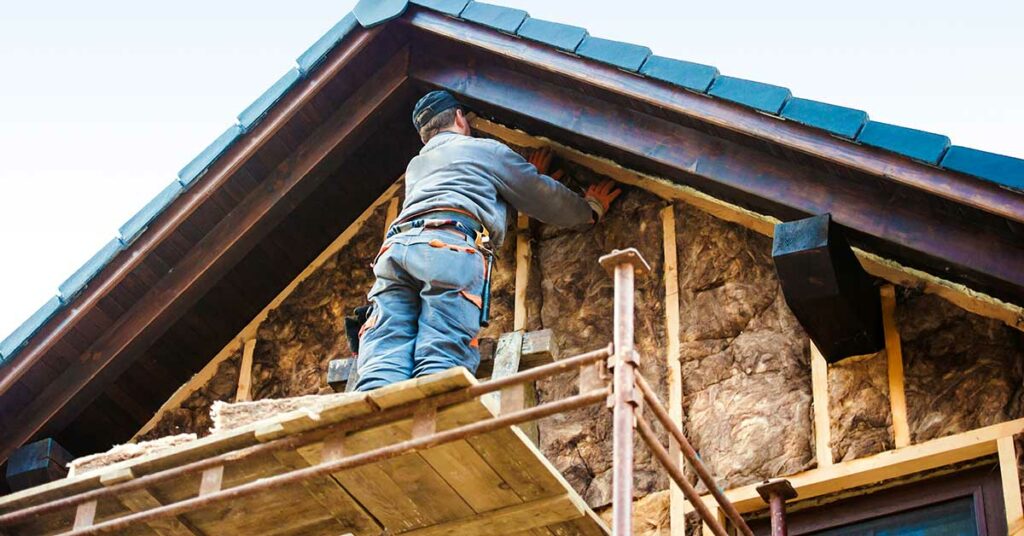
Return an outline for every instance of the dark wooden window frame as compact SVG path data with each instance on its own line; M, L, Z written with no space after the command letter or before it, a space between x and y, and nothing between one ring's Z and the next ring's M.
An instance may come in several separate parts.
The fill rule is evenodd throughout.
M835 528L884 516L891 515L964 497L972 497L977 515L977 531L981 536L1006 534L1006 522L999 469L997 465L987 465L957 473L942 475L901 486L843 500L802 511L792 512L787 517L789 534L795 536ZM750 523L756 535L770 534L770 527L766 518Z

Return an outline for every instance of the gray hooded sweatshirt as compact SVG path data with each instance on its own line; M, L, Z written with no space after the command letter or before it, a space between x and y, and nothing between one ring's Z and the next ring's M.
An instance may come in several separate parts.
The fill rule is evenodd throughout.
M542 222L562 227L570 227L592 222L593 211L583 198L553 179L537 172L536 168L504 144L494 140L470 137L450 132L443 132L434 136L409 163L405 177L406 197L399 221L427 211L449 208L462 210L472 215L488 229L494 250L499 248L504 241L507 224L508 205Z

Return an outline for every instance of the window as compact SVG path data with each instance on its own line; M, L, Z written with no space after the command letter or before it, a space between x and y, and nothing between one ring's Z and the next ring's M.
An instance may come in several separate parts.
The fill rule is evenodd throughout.
M918 482L824 505L816 508L794 512L787 516L789 535L826 536L983 536L1006 534L1006 529L998 467L986 466L949 475L939 476ZM770 523L765 519L751 524L756 534L770 534Z

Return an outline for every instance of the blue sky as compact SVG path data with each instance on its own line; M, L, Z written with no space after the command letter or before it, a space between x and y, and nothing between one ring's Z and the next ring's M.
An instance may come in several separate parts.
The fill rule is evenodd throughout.
M174 178L175 172L228 126L242 109L291 66L298 54L353 7L355 0L238 0L157 2L57 0L6 4L0 17L0 269L0 339L53 294L62 280L112 237L123 222ZM787 86L795 95L864 109L875 119L947 134L956 143L1024 158L1024 100L1024 3L1005 0L831 2L799 0L712 2L673 1L491 0L495 3L526 9L534 16L587 27L593 35L645 44L659 54L718 66L722 73Z

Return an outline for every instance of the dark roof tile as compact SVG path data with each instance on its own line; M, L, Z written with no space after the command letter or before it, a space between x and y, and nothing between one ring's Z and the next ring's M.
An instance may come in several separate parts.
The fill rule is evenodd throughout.
M782 117L810 126L822 129L837 135L852 139L855 138L868 119L868 114L864 111L801 98L791 98L787 103L781 113Z
M242 134L242 130L240 126L236 124L231 126L190 162L178 172L178 176L183 186L187 186L198 177Z
M709 90L710 95L748 106L767 113L778 114L791 95L790 90L784 87L727 76L719 76Z
M351 12L344 17L322 36L318 40L299 56L296 61L299 69L303 74L307 74L343 39L358 26L358 21Z
M114 238L104 246L62 283L59 288L59 297L63 303L67 303L85 287L93 277L109 263L123 248L123 244L120 239Z
M148 226L151 221L173 202L184 189L181 183L175 180L165 188L155 197L151 200L138 212L119 228L120 240L126 245L131 243Z
M302 78L301 72L296 68L292 68L287 72L239 114L238 120L243 130L246 131L250 130L281 97L297 82Z
M1018 190L1024 190L1024 160L1012 157L960 146L951 146L941 161L941 166L947 169L963 173L987 180Z
M469 3L461 13L462 18L514 35L528 15L526 11L473 1Z
M719 73L716 67L653 55L646 60L641 70L643 75L702 93L706 92Z
M584 57L606 63L631 72L637 72L651 54L651 50L647 47L618 41L588 36L583 41L576 50L577 54Z
M452 16L459 16L469 2L469 0L411 0L411 3L417 5Z
M875 121L869 121L862 130L857 139L860 143L884 149L928 163L937 164L950 144L949 138L942 135Z
M408 6L408 0L359 0L352 12L358 21L364 28L368 28L382 24L402 15Z
M537 19L528 18L519 28L517 32L519 36L546 44L565 51L574 52L588 34L586 29L579 27Z
M40 308L1 342L0 343L0 355L4 355L4 360L9 360L48 319L61 308L61 303L58 297L52 297Z

